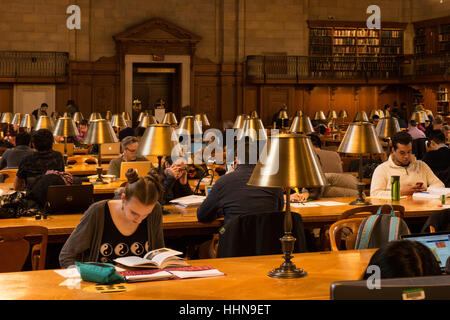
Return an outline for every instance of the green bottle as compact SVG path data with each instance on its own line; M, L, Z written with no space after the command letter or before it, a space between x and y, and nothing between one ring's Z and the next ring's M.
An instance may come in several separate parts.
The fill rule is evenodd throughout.
M400 199L400 177L398 176L391 176L391 200L394 201L399 201Z

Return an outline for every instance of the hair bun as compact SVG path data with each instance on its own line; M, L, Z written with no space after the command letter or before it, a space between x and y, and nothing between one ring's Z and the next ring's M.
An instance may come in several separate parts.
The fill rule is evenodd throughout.
M125 174L125 175L127 179L128 183L132 183L136 182L139 178L136 170L129 168Z

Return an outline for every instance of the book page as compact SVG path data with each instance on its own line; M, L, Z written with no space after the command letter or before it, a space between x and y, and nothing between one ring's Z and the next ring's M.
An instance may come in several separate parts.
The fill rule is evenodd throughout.
M152 261L158 264L159 265L161 265L163 261L169 257L174 256L181 254L183 253L181 252L167 248L161 248L148 252L144 257L144 259L147 259Z
M155 263L153 261L136 256L128 256L126 257L122 257L114 259L114 261L120 264L131 267L141 265L155 265Z
M209 269L211 270L191 271L170 271L170 273L182 279L188 278L201 277L205 277L222 276L225 274L216 269Z

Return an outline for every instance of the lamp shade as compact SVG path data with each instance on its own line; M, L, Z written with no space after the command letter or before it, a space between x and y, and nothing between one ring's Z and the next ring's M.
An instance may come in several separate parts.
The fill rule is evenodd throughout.
M384 152L378 137L375 131L374 125L369 122L354 122L350 124L338 149L337 152L342 153L361 154L370 153L368 154L382 153Z
M433 114L431 110L427 109L426 108L425 112L427 115L428 116L432 116L433 118Z
M337 119L338 118L337 114L335 110L331 110L328 112L327 119L329 120L333 119Z
M316 111L314 115L313 121L314 120L326 120L327 118L326 119L325 115L323 111Z
M305 115L301 116L296 116L293 120L289 131L295 133L302 133L306 134L314 132L314 129L312 125L311 121L309 117Z
M297 187L317 187L326 185L326 179L322 171L321 165L318 159L310 138L304 135L290 133L271 136L270 143L266 144L267 152L266 159L263 164L260 158L248 182L248 185L267 187L288 187L292 188Z
M303 111L301 110L297 110L295 114L295 116L298 116L299 117L303 116Z
M10 124L12 122L13 118L13 116L11 112L6 112L2 114L0 121L0 123L5 123Z
M361 121L365 121L368 122L369 120L367 115L365 111L358 111L353 120L355 122Z
M92 120L89 124L88 129L85 135L84 142L86 144L94 144L113 143L118 142L116 135L109 121L105 119L99 119L97 120Z
M112 117L110 122L112 127L115 127L120 128L118 127L123 127L127 126L126 122L122 114L114 114Z
M278 115L278 119L289 119L289 118L288 114L286 110L281 110L283 111L280 111Z
M207 115L204 113L200 114L196 114L195 116L195 120L202 123L202 126L210 126L210 125Z
M143 116L140 122L139 123L138 127L142 127L146 128L153 124L157 124L157 122L154 116L152 115L148 115L148 114L144 116Z
M79 133L75 123L72 118L68 117L60 117L57 121L56 125L53 131L53 135L56 136L66 137L77 136L79 135Z
M381 109L376 110L378 111L378 114L380 118L387 117L389 116L389 112L387 109L385 113L382 109Z
M425 121L429 120L429 119L425 112L421 111L416 111L415 113L414 111L411 117L411 120L415 120L418 123L425 123Z
M384 117L386 118L381 118L378 123L375 130L378 137L384 138L388 138L392 137L395 133L401 131L399 123L397 119L392 117Z
M166 113L163 120L163 124L176 125L178 124L178 122L174 113L173 112L169 112L167 113Z
M62 117L68 118L66 117L71 117L71 116L69 112L64 112L63 116Z
M341 110L339 113L339 118L347 118L348 116L348 112L345 110Z
M12 125L16 125L19 126L23 117L24 116L20 113L15 113L13 118L11 122Z
M21 128L31 129L36 126L36 120L34 116L30 114L25 114L23 117L19 126Z
M148 112L146 111L142 111L144 112L140 112L138 118L138 122L141 122L144 117L144 116L148 115Z
M35 131L42 129L47 129L53 132L54 127L54 123L50 116L40 116L34 128Z
M250 114L250 118L259 118L259 116L256 110L253 110Z
M92 120L97 120L102 119L102 117L100 113L94 112L93 114L92 112L89 118L89 122L94 121Z
M372 119L374 115L376 115L380 118L382 118L379 113L379 110L372 109L369 115L369 119Z
M239 131L237 138L237 140L243 139L243 138L247 137L254 141L261 140L267 140L267 134L261 119L257 118L251 118L245 120L243 128Z
M242 129L244 126L245 120L250 118L249 116L245 114L240 114L242 115L238 115L233 125L233 129Z
M131 121L131 118L129 113L127 112L122 112L122 114L123 118L127 121Z
M84 120L83 114L80 112L75 112L73 116L73 120L77 123L79 123L83 120Z
M112 112L109 110L107 110L105 115L105 119L110 121L112 118Z
M390 115L389 109L388 111L387 109L383 111L383 110L380 109L381 112L383 112L384 116L385 117L391 116Z
M194 116L187 116L183 117L177 130L178 131L186 130L190 135L198 134L202 134L202 130L199 122L195 120Z
M161 156L168 156L172 155L172 150L176 145L176 141L172 141L172 137L174 130L170 125L166 124L152 124L146 129L137 149L137 155L148 156L146 155Z

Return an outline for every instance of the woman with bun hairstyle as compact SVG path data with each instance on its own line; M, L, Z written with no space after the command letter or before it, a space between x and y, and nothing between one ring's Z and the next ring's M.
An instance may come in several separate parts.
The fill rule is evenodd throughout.
M110 262L119 257L134 255L142 257L149 251L164 247L161 206L158 202L162 192L162 188L158 176L152 173L140 178L134 170L130 169L126 174L128 180L119 199L105 200L94 203L87 209L79 223L68 239L60 252L59 259L61 267L66 268L74 265L75 261L82 262Z

